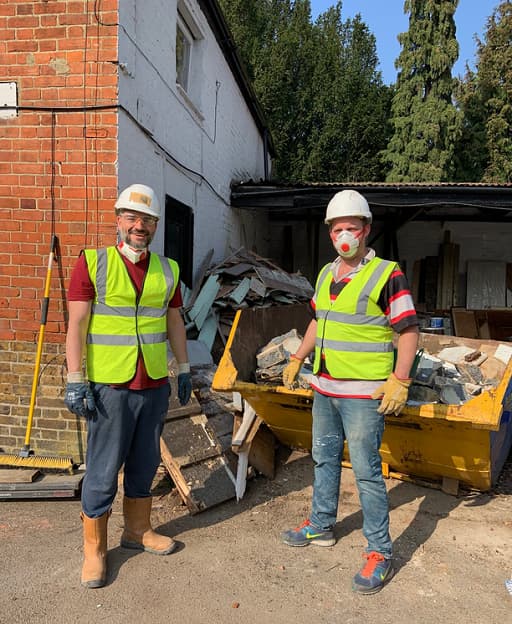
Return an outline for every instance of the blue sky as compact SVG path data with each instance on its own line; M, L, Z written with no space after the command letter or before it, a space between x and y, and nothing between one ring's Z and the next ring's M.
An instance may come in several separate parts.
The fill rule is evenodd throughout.
M360 13L363 20L376 37L378 58L384 82L388 84L395 82L396 74L394 63L400 52L400 46L397 39L398 34L407 30L408 26L408 17L403 13L404 0L342 0L342 18L346 19ZM491 15L494 8L500 4L499 0L460 0L455 15L457 30L456 34L459 45L459 58L453 69L453 76L464 75L466 62L474 70L476 46L475 33L481 38L485 29L487 18ZM336 4L335 0L311 0L312 12L313 19L330 7Z

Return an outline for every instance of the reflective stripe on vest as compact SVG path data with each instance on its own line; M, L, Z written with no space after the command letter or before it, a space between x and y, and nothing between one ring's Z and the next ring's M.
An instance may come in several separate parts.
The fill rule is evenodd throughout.
M320 273L316 285L316 309L317 329L314 372L318 373L322 355L329 375L337 379L379 380L387 378L393 368L393 332L386 317L378 304L379 295L397 264L378 258L372 258L344 287L334 302L330 299L330 288L333 278L330 264L325 266Z
M151 253L142 291L138 297L123 260L114 246L104 249L84 251L90 277L95 289L96 296L92 308L87 338L87 370L89 380L101 383L125 383L134 377L140 348L148 376L156 380L168 376L167 357L167 315L168 305L176 289L179 277L178 265L173 260Z

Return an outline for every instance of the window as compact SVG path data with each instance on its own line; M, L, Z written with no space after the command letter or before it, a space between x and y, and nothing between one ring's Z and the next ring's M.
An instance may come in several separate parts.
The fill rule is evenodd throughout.
M189 88L190 68L193 44L194 38L192 34L180 14L178 13L177 17L176 34L176 82L187 92Z
M193 268L193 235L194 221L192 209L188 206L171 197L166 194L165 209L165 228L164 255L177 261L180 268L180 276L181 280L188 288L192 288Z

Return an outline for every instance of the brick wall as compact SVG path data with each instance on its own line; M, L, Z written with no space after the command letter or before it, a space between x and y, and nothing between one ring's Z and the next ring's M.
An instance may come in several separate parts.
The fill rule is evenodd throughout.
M23 445L41 318L41 311L52 233L59 238L59 255L52 271L49 311L45 327L40 376L31 442L35 452L73 456L76 461L83 459L83 427L63 406L62 399L65 374L66 290L71 269L80 250L85 247L98 247L112 242L114 229L113 203L117 194L117 129L118 125L117 40L117 0L86 0L34 1L9 0L0 4L0 82L16 82L18 112L16 118L0 119L0 200L3 234L0 255L0 420L0 451L13 452Z

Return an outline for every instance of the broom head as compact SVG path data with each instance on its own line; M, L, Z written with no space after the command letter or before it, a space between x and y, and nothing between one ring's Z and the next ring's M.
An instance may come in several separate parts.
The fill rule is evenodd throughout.
M75 465L70 457L60 457L44 456L30 455L26 456L13 454L0 454L0 467L27 468L39 469L45 471L67 471L72 475Z

